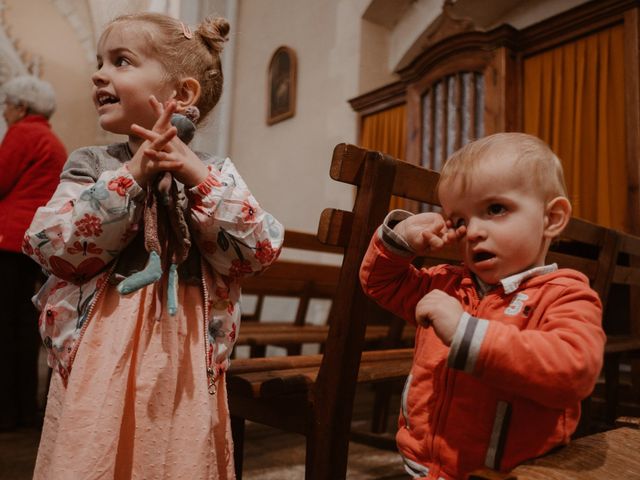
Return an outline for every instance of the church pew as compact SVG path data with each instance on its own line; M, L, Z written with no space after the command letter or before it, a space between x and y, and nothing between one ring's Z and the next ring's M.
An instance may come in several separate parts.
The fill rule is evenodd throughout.
M591 480L640 478L640 430L640 418L621 418L616 428L582 437L559 449L548 454L524 463L507 473L498 472L488 469L479 469L469 476L469 480Z
M633 409L632 415L640 415L640 250L640 238L626 233L618 232L619 239L612 277L610 301L605 312L604 323L605 329L608 333L604 370L605 376L605 418L610 423L624 412L619 411L621 402L619 393L622 387L619 380L621 363L625 363L631 366L629 391L626 396L626 404Z
M243 314L236 346L250 346L250 357L264 357L268 345L284 348L287 355L299 355L304 344L324 344L329 330L327 323L318 325L306 323L312 300L332 300L336 290L340 270L340 266L319 262L316 255L321 253L342 254L342 248L326 245L319 242L315 234L286 230L284 241L284 250L295 251L305 260L279 259L262 274L243 279L242 286L243 296L254 296L256 301L252 312ZM288 299L297 303L295 317L291 319L265 319L266 302L273 298ZM367 328L365 338L367 345L373 347L385 340L389 334L389 325L371 325ZM404 341L411 344L412 332L407 328L404 332Z
M412 348L394 353L364 352L366 324L384 324L388 316L367 299L359 286L358 271L372 233L385 216L393 185L394 162L376 153L370 155L363 151L342 146L336 148L330 173L334 179L341 180L341 174L335 172L344 159L363 168L362 183L358 185L353 211L347 212L353 221L341 226L338 211L330 210L323 212L319 227L319 236L325 244L343 248L344 256L328 322L329 329L322 354L314 356L302 355L288 358L296 362L283 369L281 365L261 372L234 369L244 367L235 359L228 374L228 394L233 426L237 477L241 479L243 428L245 419L303 434L307 441L305 479L345 479L350 427L355 389L358 382L373 382L405 377L410 368ZM272 360L255 358L248 361Z

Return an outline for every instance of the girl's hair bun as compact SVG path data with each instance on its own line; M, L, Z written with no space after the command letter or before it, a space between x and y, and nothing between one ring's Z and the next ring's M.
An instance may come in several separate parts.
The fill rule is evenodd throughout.
M206 17L200 24L197 29L197 32L201 37L204 43L212 52L219 53L222 51L225 41L227 41L230 28L229 22L225 18L219 17Z

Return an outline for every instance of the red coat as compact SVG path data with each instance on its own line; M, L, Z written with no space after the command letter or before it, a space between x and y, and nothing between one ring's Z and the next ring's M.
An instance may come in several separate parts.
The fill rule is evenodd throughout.
M66 149L52 131L49 123L44 117L37 115L30 115L10 126L0 146L0 250L16 252L21 252L22 240L37 208L47 203L59 183L59 176L67 157Z
M602 365L605 336L601 328L601 302L583 274L573 270L563 269L526 278L509 286L509 293L500 285L481 297L468 270L463 267L441 265L426 269L416 269L410 263L413 256L397 254L376 232L361 266L360 276L364 291L385 308L415 324L415 305L430 290L439 289L460 300L465 311L450 347L445 346L430 328L417 327L413 365L402 398L402 408L396 440L407 469L417 478L440 479L462 479L471 471L484 465L508 471L523 461L540 455L561 444L567 443L578 422L581 400L591 392Z

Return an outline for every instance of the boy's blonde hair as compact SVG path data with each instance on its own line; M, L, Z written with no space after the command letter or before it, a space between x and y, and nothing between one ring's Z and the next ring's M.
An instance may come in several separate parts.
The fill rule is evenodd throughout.
M141 29L140 33L146 35L149 51L164 67L171 81L177 81L186 77L193 77L200 83L201 95L196 105L200 112L200 119L204 118L219 101L223 87L223 76L220 58L224 43L227 39L230 27L226 19L219 17L208 17L199 24L194 31L178 20L163 14L148 12L120 15L107 25L100 38L100 43L117 24L136 23L150 27Z
M463 192L473 179L479 165L490 155L497 155L514 154L514 175L526 176L537 191L547 201L559 196L567 197L562 165L560 161L547 144L537 137L528 134L515 132L509 132L490 135L469 143L452 154L445 163L442 169L438 189L444 184L458 179L462 181Z

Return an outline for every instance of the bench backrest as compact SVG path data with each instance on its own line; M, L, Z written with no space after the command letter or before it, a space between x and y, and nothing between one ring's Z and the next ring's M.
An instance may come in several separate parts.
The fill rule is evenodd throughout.
M617 232L602 226L577 218L573 217L560 237L552 243L550 250L547 256L547 263L555 262L562 268L571 268L579 271L587 276L593 289L599 294L605 308L607 303L613 274L613 268L618 249L619 237Z
M331 179L357 186L353 209L349 211L326 209L321 216L317 237L325 244L343 247L345 251L337 289L329 319L330 328L322 361L313 393L317 413L315 434L320 441L336 438L348 438L351 421L352 408L343 407L353 403L360 359L364 345L366 323L383 323L385 318L390 322L390 315L380 309L363 294L359 281L359 268L373 232L384 220L392 194L403 196L418 201L431 202L435 201L435 188L438 174L400 161L379 152L370 151L346 144L339 144L334 150L330 171ZM313 472L319 478L333 478L333 471L340 472L346 470L346 465L326 465L326 472ZM322 464L321 458L316 464Z
M293 324L300 325L304 324L309 303L311 299L332 299L335 293L339 272L339 267L334 265L292 260L279 259L264 272L259 275L243 279L242 287L243 295L257 295L256 305L252 314L243 315L243 322L250 321L261 321L264 299L271 296L295 298L299 300L296 316ZM343 249L321 243L314 234L290 230L286 230L283 248L290 250L302 251L306 254L321 253L341 254Z
M624 335L633 339L636 344L640 341L640 238L619 231L619 239L616 259L612 276L611 285L610 302L606 311L605 325L614 335Z

